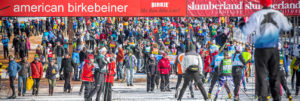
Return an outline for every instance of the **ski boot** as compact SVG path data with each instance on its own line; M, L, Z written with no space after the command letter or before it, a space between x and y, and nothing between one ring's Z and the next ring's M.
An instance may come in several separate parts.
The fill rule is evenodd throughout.
M175 94L175 98L179 97L178 96L178 89L176 89Z
M228 93L228 99L231 99L232 97L231 93Z
M292 96L290 94L288 98L290 100L288 101L293 101Z
M270 96L267 96L267 101L271 100L270 99Z
M239 97L237 95L234 99L234 101L240 101Z
M211 93L208 93L208 99L211 99Z

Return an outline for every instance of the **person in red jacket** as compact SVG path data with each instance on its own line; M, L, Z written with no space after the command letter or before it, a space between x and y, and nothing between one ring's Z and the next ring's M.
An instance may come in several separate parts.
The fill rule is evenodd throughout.
M211 73L211 69L210 65L212 60L211 61L211 56L209 55L209 51L206 51L204 54L204 77L203 82L207 82L207 78L206 80L207 75ZM211 75L210 76L211 78Z
M91 101L91 99L89 99L89 93L91 92L93 85L94 78L93 75L94 77L93 72L94 67L95 69L94 62L94 55L90 54L87 57L86 61L85 59L85 64L83 66L83 71L81 77L82 81L82 85L83 85L85 89L84 90L84 100L87 101Z
M108 71L105 75L105 81L106 79L105 83L106 81L105 86L104 97L104 101L111 101L112 99L112 85L114 80L115 70L116 65L115 61L112 61L112 62L108 64Z
M39 86L40 79L42 78L43 74L43 66L41 62L39 62L39 58L37 56L33 59L35 60L29 65L31 65L32 77L34 81L33 87L31 88L33 88L32 93L32 95L38 96Z
M170 61L166 58L167 54L168 53L163 52L162 55L163 56L161 60L159 61L158 66L158 72L160 73L161 79L161 83L160 88L162 92L166 91L170 91L169 86L169 76L171 69Z

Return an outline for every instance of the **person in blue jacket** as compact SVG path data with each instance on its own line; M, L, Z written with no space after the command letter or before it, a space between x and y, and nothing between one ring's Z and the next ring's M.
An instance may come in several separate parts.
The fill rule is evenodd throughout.
M81 66L80 65L79 51L81 50L77 49L75 51L75 48L72 54L72 58L76 65L76 69L75 68L74 75L75 75L74 78L75 81L80 81L77 79L81 77L79 76L78 78L78 68L77 67Z
M4 38L2 40L4 53L4 58L7 59L9 53L8 46L9 41L10 41L8 37L6 36L8 35L4 35Z
M9 76L10 86L12 90L12 96L8 97L8 99L15 99L16 97L15 89L14 85L14 81L16 77L16 74L21 70L21 66L14 60L13 56L10 55L9 58L9 64L7 68L7 72Z
M280 33L285 31L286 32L292 29L292 25L286 17L279 11L272 9L271 4L272 6L272 0L260 0L260 4L262 5L262 9L252 14L246 24L245 20L240 20L239 27L244 35L249 35L256 31L254 43L255 49L255 66L256 80L257 88L256 88L259 101L264 101L268 100L267 97L268 91L267 87L271 89L272 96L274 101L281 101L280 90L280 73L279 68L280 70L279 62L280 58L279 54L278 45ZM268 76L270 79L269 85L265 82Z

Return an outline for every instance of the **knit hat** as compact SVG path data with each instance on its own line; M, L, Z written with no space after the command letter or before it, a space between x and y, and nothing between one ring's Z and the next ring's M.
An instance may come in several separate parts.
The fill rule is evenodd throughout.
M272 4L272 0L260 0L260 4L264 7L268 7Z
M87 59L94 59L94 55L92 54L88 54Z

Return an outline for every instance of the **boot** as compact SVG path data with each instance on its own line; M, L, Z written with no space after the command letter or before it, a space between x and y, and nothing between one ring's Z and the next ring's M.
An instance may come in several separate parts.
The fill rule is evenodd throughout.
M298 96L299 91L297 90L295 94L295 96Z
M21 96L21 92L18 92L18 96Z
M52 89L51 92L51 96L53 96L54 89Z
M194 94L191 94L191 98L194 98Z
M211 93L208 93L208 99L211 99Z
M228 93L228 99L231 99L232 97L231 93Z
M179 97L178 96L178 89L176 89L175 94L175 98Z
M267 96L267 101L271 100L270 99L270 96Z
M240 101L239 97L237 95L234 99L234 101Z
M35 93L35 96L38 96L38 88Z
M51 96L51 90L50 88L48 92L50 94L47 96Z
M288 98L290 100L288 101L293 101L292 96L290 94Z
M33 88L32 95L35 95L36 89L37 88Z
M16 97L17 96L13 95L9 97L7 98L9 99L15 99Z
M215 97L213 101L217 101L217 97Z

